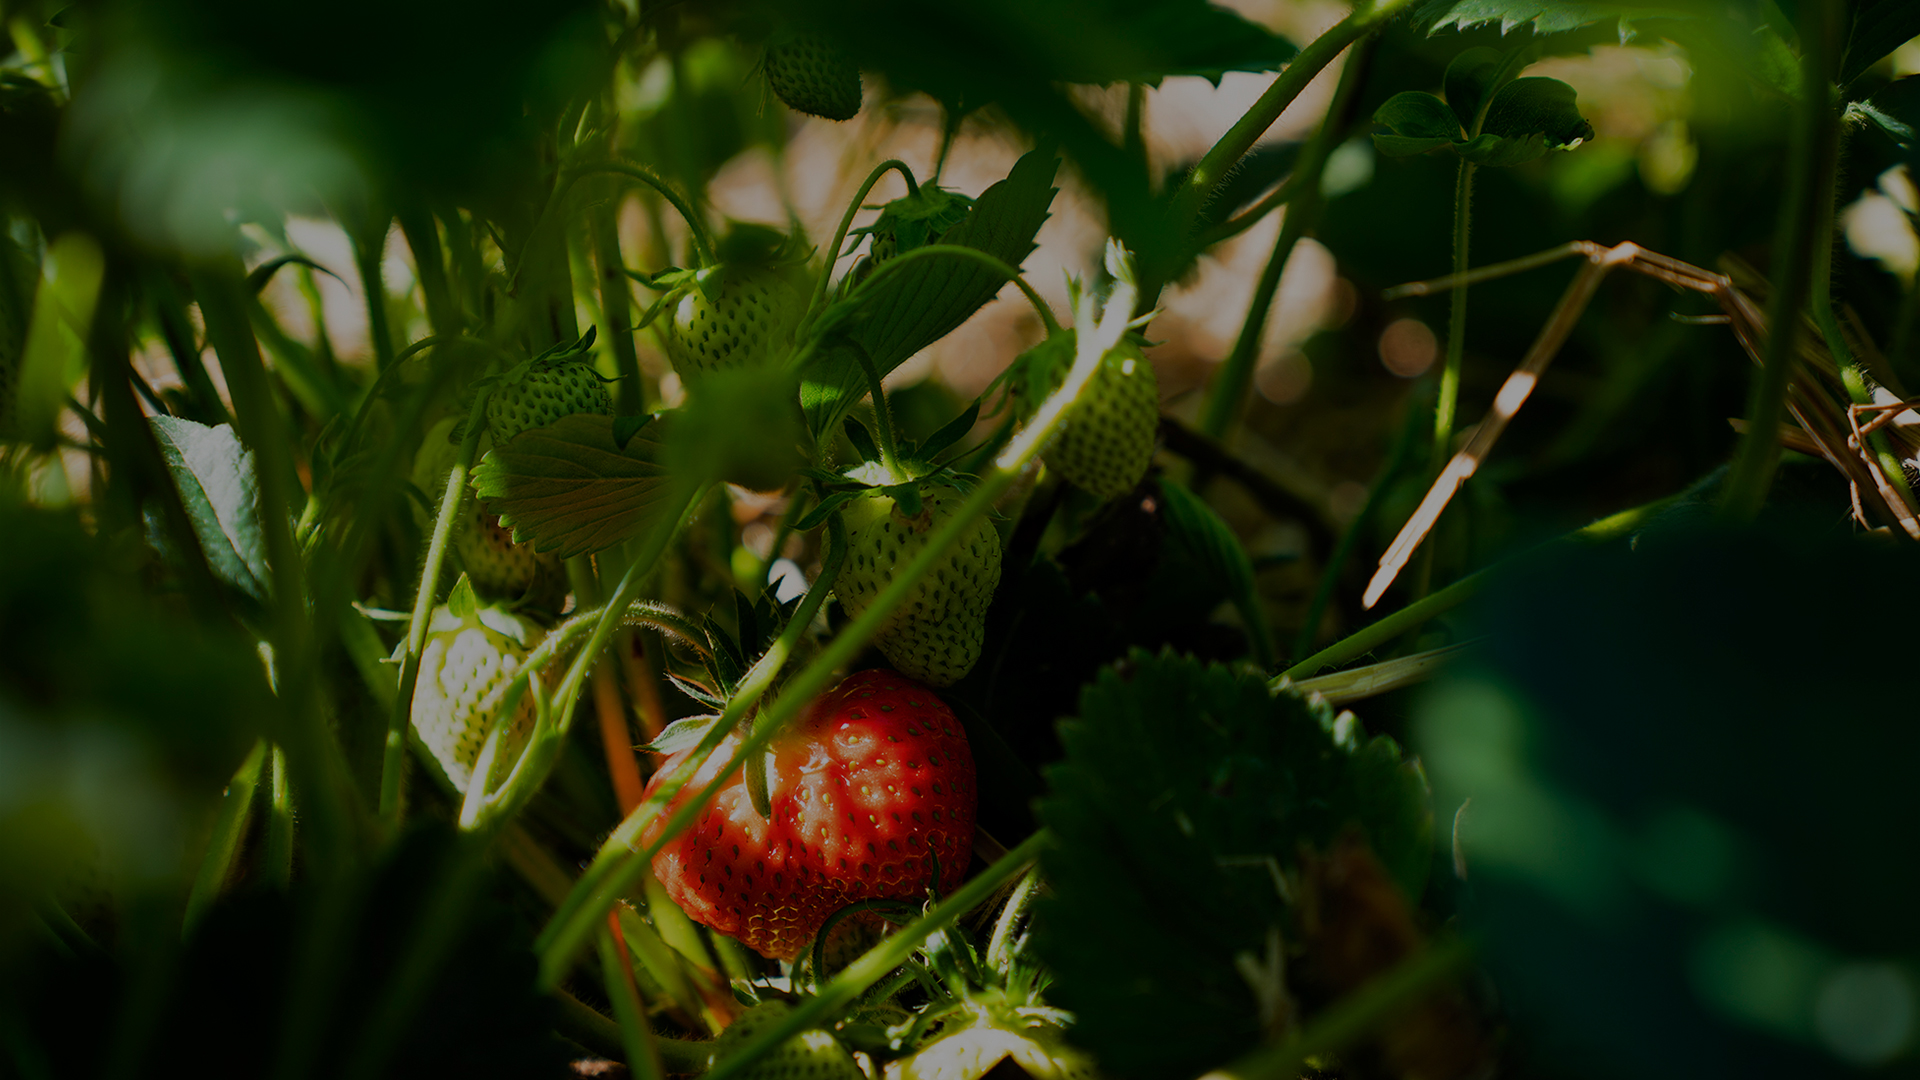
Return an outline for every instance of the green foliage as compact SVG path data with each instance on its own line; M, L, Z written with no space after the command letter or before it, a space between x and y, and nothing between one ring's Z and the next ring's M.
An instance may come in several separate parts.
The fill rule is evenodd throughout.
M257 503L257 489L251 453L244 448L229 426L210 427L170 416L155 416L150 423L210 568L217 578L257 600L266 600L269 579Z
M566 557L606 550L654 524L672 501L673 480L663 462L664 445L656 421L622 442L616 442L614 417L576 413L546 427L524 432L509 445L492 450L472 474L475 491L514 533L515 542L532 542L539 551L556 551Z
M807 369L800 396L813 432L827 431L867 391L867 382L852 347L864 349L882 376L912 355L953 330L1005 288L1006 278L992 269L962 256L929 256L900 267L862 292L847 336L850 346L828 345L828 352ZM1058 159L1046 151L1033 151L1023 156L1006 178L985 190L960 223L949 228L939 237L941 243L973 248L1017 268L1035 248L1034 237L1049 214Z
M1078 717L1061 725L1066 760L1050 769L1038 816L1062 840L1042 861L1055 893L1036 909L1036 948L1057 977L1053 997L1080 1017L1072 1039L1095 1053L1103 1069L1119 1077L1188 1076L1254 1046L1275 1016L1263 1017L1245 965L1267 955L1269 934L1290 930L1291 872L1303 846L1325 846L1349 826L1361 828L1411 897L1424 883L1431 824L1422 773L1384 736L1361 742L1350 719L1337 722L1329 708L1270 691L1263 677L1166 655L1134 654L1122 668L1105 672L1082 692Z
M1551 150L1573 149L1594 136L1592 125L1577 111L1575 90L1563 82L1548 78L1515 78L1535 54L1523 49L1504 55L1486 47L1463 51L1449 66L1445 75L1446 101L1424 92L1406 91L1393 96L1376 111L1374 119L1391 133L1374 135L1375 147L1388 156L1407 156L1445 147L1465 161L1482 166L1511 166L1538 159Z

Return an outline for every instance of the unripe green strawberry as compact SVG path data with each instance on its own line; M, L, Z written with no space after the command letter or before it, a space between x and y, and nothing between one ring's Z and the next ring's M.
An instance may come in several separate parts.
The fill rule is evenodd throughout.
M571 351L547 360L538 360L529 367L509 374L494 390L487 403L486 416L489 432L495 445L503 445L524 430L542 427L575 413L613 414L612 398L593 367L589 353Z
M1137 342L1128 337L1107 352L1087 386L1063 418L1058 431L1042 455L1046 465L1077 486L1103 499L1114 499L1132 490L1145 474L1154 453L1159 412L1157 377ZM1027 409L1035 409L1043 398L1064 383L1073 360L1073 336L1070 331L1047 339L1018 362L1030 365Z
M465 791L494 717L499 713L504 690L545 632L500 607L477 607L459 584L449 604L435 609L422 657L412 703L412 720L420 738L455 786ZM502 763L516 760L531 730L534 714L531 695L523 694L497 751Z
M556 611L564 604L567 586L563 563L556 555L536 553L532 544L514 544L510 533L469 491L451 536L454 557L443 570L447 581L463 568L481 598L522 599L545 610ZM458 421L449 417L435 424L427 433L416 456L411 480L431 501L441 498L459 447L451 436ZM416 522L423 531L432 528L433 514L428 509L416 506ZM478 450L484 455L490 440L483 433Z
M657 324L662 345L678 375L690 384L716 369L755 369L783 355L790 349L808 298L790 265L732 265L715 270L707 283L686 290Z
M825 35L815 31L786 29L776 34L768 44L765 65L770 85L778 97L791 108L802 113L838 121L850 120L859 112L862 100L862 86L859 68L842 48Z
M471 495L454 533L455 553L477 592L484 598L522 599L546 611L556 611L563 605L568 585L562 560L555 554L536 552L532 543L514 543L511 530L501 526L498 515L489 512Z
M916 586L874 639L875 644L900 672L932 686L947 686L967 675L981 652L986 614L1000 577L1002 553L998 534L987 520L975 520L957 545ZM901 514L893 498L877 495L853 499L844 511L849 532L848 556L834 587L849 615L858 617L900 571L920 553L932 531L958 508L964 496L949 487L923 491L921 512L909 518Z
M865 1075L845 1048L827 1031L816 1028L800 1032L760 1059L741 1074L742 1080L865 1080ZM777 1024L791 1012L791 1006L782 1001L769 1001L753 1007L736 1019L714 1043L712 1059L714 1065L727 1059L765 1030Z

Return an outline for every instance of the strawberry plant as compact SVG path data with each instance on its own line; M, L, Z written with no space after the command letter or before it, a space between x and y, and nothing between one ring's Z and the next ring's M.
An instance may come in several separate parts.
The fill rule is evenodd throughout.
M1919 539L1920 8L1900 0L1656 0L1630 5L1511 0L1061 0L259 4L21 0L0 6L0 1075L236 1074L981 1078L1902 1075L1920 1050L1905 622Z

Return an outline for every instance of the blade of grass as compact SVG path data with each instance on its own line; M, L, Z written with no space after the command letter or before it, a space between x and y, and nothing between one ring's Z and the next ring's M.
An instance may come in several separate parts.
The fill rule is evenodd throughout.
M183 922L183 931L190 933L222 890L232 870L238 849L247 829L260 774L267 757L268 743L263 739L257 741L232 778L224 791L206 852L188 896Z

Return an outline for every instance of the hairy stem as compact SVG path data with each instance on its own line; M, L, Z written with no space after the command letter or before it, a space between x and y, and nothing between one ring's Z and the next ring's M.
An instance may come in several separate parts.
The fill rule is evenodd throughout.
M918 186L909 168L898 159L889 159L876 166L870 173L847 207L837 229L831 246L827 249L820 274L803 323L808 323L823 303L833 269L842 255L841 247L850 228L854 217L873 188L889 171L897 171L906 183L909 196L918 195Z
M483 388L476 396L467 418L465 434L443 489L410 620L397 695L390 713L383 751L378 815L391 828L398 826L402 818L401 787L405 763L406 736L421 657L429 628L447 548L465 500L467 475L485 427L485 407L490 392Z

